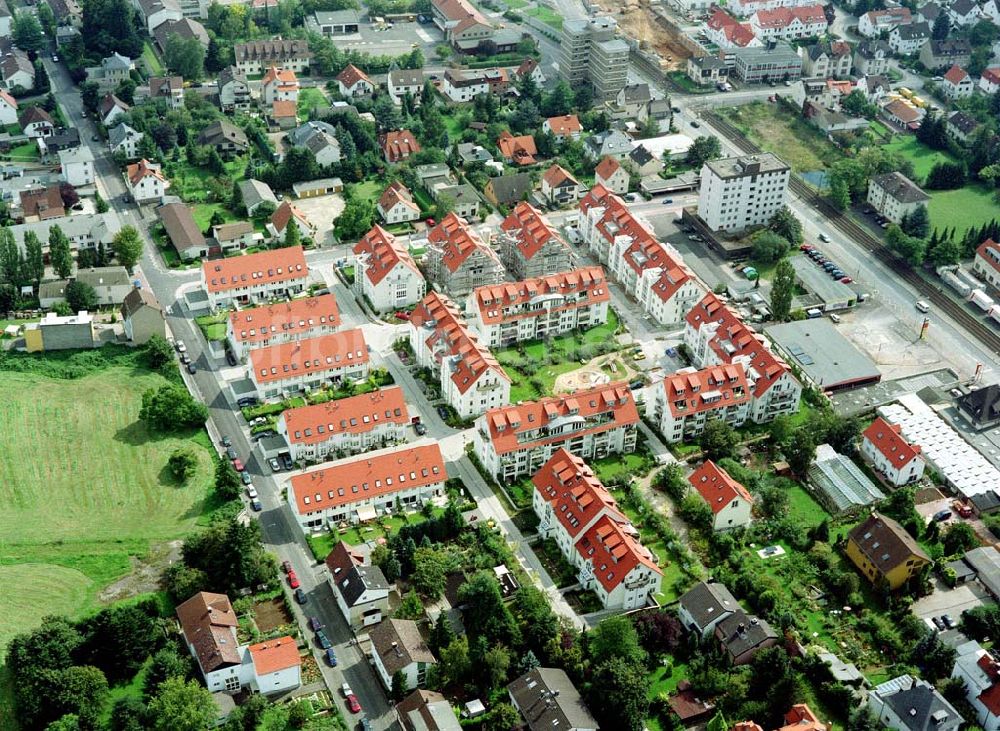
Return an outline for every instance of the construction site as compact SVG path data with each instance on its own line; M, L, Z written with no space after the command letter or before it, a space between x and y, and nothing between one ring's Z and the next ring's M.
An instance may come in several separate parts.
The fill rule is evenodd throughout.
M623 33L629 38L638 40L642 50L648 53L656 53L660 58L660 69L665 72L684 69L688 58L694 55L693 41L687 38L675 24L658 9L654 9L647 0L626 0L622 4L608 0L597 0L597 4L608 14L615 17Z

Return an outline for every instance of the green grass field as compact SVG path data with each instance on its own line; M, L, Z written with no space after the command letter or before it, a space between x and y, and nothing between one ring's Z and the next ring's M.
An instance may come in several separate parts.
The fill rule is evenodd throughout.
M843 158L843 154L816 129L780 104L761 102L756 102L743 106L718 109L718 113L737 127L753 142L763 149L778 155L796 171L800 173L821 170Z
M954 157L947 152L934 150L928 147L910 135L897 136L891 143L884 146L889 151L900 154L912 163L914 168L914 174L918 182L922 182L936 163L943 162L955 162Z
M559 14L547 7L539 5L532 9L524 11L524 14L532 16L537 18L547 25L557 30L561 30L563 25L563 18Z
M306 121L312 117L313 110L317 111L317 116L321 116L324 111L330 109L331 106L329 101L321 89L314 87L308 87L300 90L297 103L297 112L301 120Z
M151 75L162 75L164 71L163 66L148 40L143 45L142 59Z
M212 217L217 212L221 213L226 222L234 222L240 220L226 206L220 203L197 203L192 207L192 215L200 231L204 232L209 230Z
M30 373L0 372L0 391L6 395L0 415L0 433L4 434L5 447L0 453L0 580L6 588L0 595L0 649L15 634L35 626L44 614L65 613L75 617L99 605L98 591L131 571L131 557L145 557L152 543L179 539L190 533L202 515L211 480L212 464L207 437L153 436L137 418L142 391L166 382L163 377L138 368L113 367L75 380L56 379ZM184 486L177 485L165 464L172 451L181 445L193 448L199 458L199 470ZM45 612L39 611L39 599L44 599Z
M941 230L945 228L954 227L960 237L968 227L978 227L989 222L994 218L1000 220L1000 206L994 196L996 191L981 185L969 185L961 189L949 191L930 191L932 199L928 207L931 219L931 225Z

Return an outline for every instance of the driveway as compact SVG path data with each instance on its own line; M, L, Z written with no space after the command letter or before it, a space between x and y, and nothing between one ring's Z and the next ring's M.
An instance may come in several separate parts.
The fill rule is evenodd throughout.
M321 196L297 199L292 203L301 210L316 229L315 241L321 246L329 245L332 240L330 233L333 227L333 221L340 216L346 205L343 198L339 193Z
M959 585L954 588L948 587L936 577L933 580L934 589L931 594L916 601L912 607L913 613L922 619L949 614L956 622L960 621L962 612L980 606L991 603L990 595L979 583L972 581Z

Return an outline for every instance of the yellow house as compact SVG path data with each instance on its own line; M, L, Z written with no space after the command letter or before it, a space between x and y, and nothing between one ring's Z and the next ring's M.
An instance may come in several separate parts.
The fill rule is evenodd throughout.
M912 537L894 520L873 512L866 520L854 528L848 535L846 555L875 587L887 587L891 590L896 590L915 577L932 561Z

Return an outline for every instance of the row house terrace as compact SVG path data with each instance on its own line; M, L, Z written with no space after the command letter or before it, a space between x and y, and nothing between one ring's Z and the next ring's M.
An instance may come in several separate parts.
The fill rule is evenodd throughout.
M548 222L542 213L528 203L520 201L502 223L499 235L499 250L502 263L516 280L525 280L572 269L575 256L563 239Z
M293 299L289 301L265 305L231 312L227 321L227 340L233 353L242 361L251 350L332 333L338 329L341 323L337 302L333 293L319 296Z
M202 283L212 309L288 298L304 290L308 282L308 268L302 247L289 247L217 260L203 262L201 273Z
M368 377L370 364L368 349L362 330L354 329L346 331L257 349L250 351L248 369L250 378L256 389L258 397L265 400L279 398L326 385L360 380Z
M371 308L381 313L407 307L419 302L426 292L426 282L409 251L408 246L377 224L353 248L355 259L355 289L366 298Z
M423 261L430 280L440 290L456 298L465 296L478 287L497 284L505 280L506 273L498 255L484 243L478 233L462 218L451 211L427 235L428 246Z
M711 366L700 370L686 369L670 375L650 387L646 405L646 417L658 426L660 432L667 443L676 443L700 435L709 419L720 419L735 427L741 426L748 420L750 407L750 388L743 365L736 364Z
M398 442L404 439L410 418L402 389L397 386L387 388L346 398L285 410L279 418L275 429L286 439L293 461L322 461L332 453L352 454Z
M468 299L466 308L472 325L489 347L508 347L515 343L552 337L577 329L586 329L607 322L610 294L604 270L597 265L519 282L507 283L477 288Z
M327 527L335 528L342 523L356 523L395 513L398 509L412 510L444 494L444 484L447 478L444 461L438 443L403 449L385 450L339 461L321 469L292 477L287 493L293 516L304 531L318 532Z
M534 488L532 498L533 509L540 521L538 531L544 537L554 539L564 557L579 570L579 579L584 586L592 584L606 609L630 610L645 606L650 596L659 592L662 573L651 554L639 541L638 532L621 511L613 497L583 459L561 448L531 477ZM614 526L619 530L594 530L607 525ZM603 547L612 539L615 545Z
M486 346L480 343L475 333L470 329L455 303L445 295L433 291L415 308L410 318L410 341L418 364L431 370L439 379L442 396L456 411L461 419L468 419L509 403L511 380Z
M484 468L498 480L511 481L536 471L561 447L584 459L597 459L611 454L635 451L639 416L633 396L626 383L614 383L565 395L554 396L494 409L478 418L474 434L474 448Z
M639 302L645 312L662 325L679 323L704 294L703 287L684 266L682 257L675 249L658 241L646 223L634 216L620 197L601 185L595 185L580 203L579 232L592 255L608 265L610 277L621 284L625 291Z
M714 365L740 363L745 370L751 393L749 419L755 423L766 423L781 415L793 414L798 411L802 387L787 364L768 348L763 337L754 331L710 292L685 317L685 343L696 366L702 368Z

